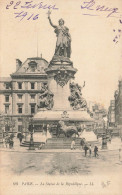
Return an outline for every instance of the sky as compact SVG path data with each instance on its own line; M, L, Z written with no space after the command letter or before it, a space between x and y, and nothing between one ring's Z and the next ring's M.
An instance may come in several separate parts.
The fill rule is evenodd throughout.
M122 78L122 33L117 31L122 29L122 25L119 20L122 18L122 1L120 0L112 1L114 0L98 0L94 1L94 6L89 7L93 10L81 9L81 6L85 7L86 3L82 0L36 0L32 1L32 5L42 2L43 7L45 4L53 6L59 9L51 9L51 17L53 24L58 25L59 18L63 18L65 22L65 26L67 26L71 35L72 40L71 45L72 50L71 59L75 68L79 69L78 70L75 76L75 82L82 86L84 81L87 83L83 90L83 95L86 100L99 103L108 108L111 99L114 99L114 92L118 87L118 80ZM53 58L57 38L53 28L50 25L47 16L48 8L44 9L32 8L22 8L25 4L26 0L18 1L0 0L0 72L0 76L7 77L16 70L16 59L20 59L23 63L27 58L41 56L49 61ZM118 13L111 14L111 17L106 17L113 11L100 11L95 9L99 6L104 6L104 8L108 7L109 9L118 8ZM22 20L22 17L16 17L18 13L22 12L26 15ZM118 38L118 42L113 42L116 35ZM38 13L38 19L34 20L35 17ZM17 2L21 3L17 6ZM89 3L91 0L87 0Z

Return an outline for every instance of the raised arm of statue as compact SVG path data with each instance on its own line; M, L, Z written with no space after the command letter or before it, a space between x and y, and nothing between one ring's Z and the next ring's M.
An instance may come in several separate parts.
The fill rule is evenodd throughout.
M58 27L52 23L50 16L51 12L49 10L48 12L48 17L50 24L53 28L54 28Z

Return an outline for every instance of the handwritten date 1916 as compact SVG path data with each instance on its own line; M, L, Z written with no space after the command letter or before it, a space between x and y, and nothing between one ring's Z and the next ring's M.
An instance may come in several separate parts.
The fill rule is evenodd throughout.
M22 12L17 13L13 13L17 16L15 18L21 17L19 18L21 18L20 21L23 20L27 15L28 17L28 12L20 11ZM38 19L39 14L36 14L34 17L34 14L31 14L28 18L27 16L27 20L30 20L32 18L34 20Z
M118 8L111 8L107 7L104 5L96 5L96 4L95 0L89 0L91 1L83 2L83 6L82 4L81 7L82 11L84 9L93 11L92 10L99 12L107 12L110 13L106 16L109 17L113 14L116 13L118 13L117 10L118 12Z
M36 15L32 13L25 12L22 10L39 9L37 10L42 9L48 9L57 10L59 9L55 6L57 5L51 4L53 5L49 4L51 5L45 4L47 3L42 1L40 2L36 2L36 3L33 1L27 1L23 3L24 2L19 1L15 2L17 1L10 1L9 4L6 5L6 9L9 10L11 7L11 9L14 8L12 9L17 10L17 12L13 14L17 15L14 17L16 18L20 18L20 21L24 19L25 17L28 20L32 19L33 20L37 20L39 18L39 14L36 14Z

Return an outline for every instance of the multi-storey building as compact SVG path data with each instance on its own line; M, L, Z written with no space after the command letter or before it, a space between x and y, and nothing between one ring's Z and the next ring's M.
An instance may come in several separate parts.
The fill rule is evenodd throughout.
M10 75L10 78L0 78L0 112L4 115L6 120L6 124L5 126L6 128L11 126L12 127L12 124L15 123L15 130L21 130L23 127L26 128L29 117L30 117L37 112L38 108L39 99L41 88L43 84L47 83L47 76L44 69L48 67L48 63L45 59L38 57L34 57L36 58L27 58L27 59L23 64L18 58L16 61L16 72ZM11 122L11 125L7 124Z
M91 106L89 106L90 113L94 120L94 131L98 134L102 134L104 130L106 127L105 122L106 124L105 119L106 115L107 117L107 112L106 110L102 105L91 102L89 105L91 104Z
M114 95L115 99L115 121L116 125L119 129L119 135L122 136L122 80L119 80L118 89L119 90L116 90Z
M110 105L108 111L108 123L109 127L115 126L115 100L111 100L110 103Z
M115 100L115 120L117 125L122 125L122 80L120 80L118 86L118 90L115 91L115 96L114 94Z

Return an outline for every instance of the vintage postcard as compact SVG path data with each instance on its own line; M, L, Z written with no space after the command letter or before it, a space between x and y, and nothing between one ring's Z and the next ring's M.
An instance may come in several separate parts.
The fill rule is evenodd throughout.
M122 0L12 0L0 0L0 195L97 195L122 195L122 103Z

